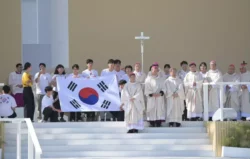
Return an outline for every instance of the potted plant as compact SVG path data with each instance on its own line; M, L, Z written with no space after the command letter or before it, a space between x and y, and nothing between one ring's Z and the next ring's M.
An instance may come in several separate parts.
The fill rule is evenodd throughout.
M222 143L222 157L230 157L249 158L250 156L250 123L246 122L241 122L234 125L233 125L229 128L227 133L223 136Z

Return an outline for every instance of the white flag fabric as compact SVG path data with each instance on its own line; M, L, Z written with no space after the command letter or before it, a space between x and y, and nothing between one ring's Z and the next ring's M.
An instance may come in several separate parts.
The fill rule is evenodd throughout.
M120 101L119 89L118 86L116 76L112 75L113 76L108 76L90 79L83 78L61 77L57 78L57 85L60 102L62 112L69 112L102 111L119 111L121 102Z

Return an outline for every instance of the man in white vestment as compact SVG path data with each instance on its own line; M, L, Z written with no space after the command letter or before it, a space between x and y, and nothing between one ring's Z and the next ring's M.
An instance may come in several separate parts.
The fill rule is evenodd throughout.
M152 127L160 127L163 120L164 122L165 120L165 102L164 96L166 89L165 90L164 79L165 81L164 77L163 77L158 74L159 72L159 65L157 64L153 64L152 66L152 70L150 74L146 79L145 84L145 94L147 97L147 119Z
M182 61L180 64L181 68L180 72L179 70L177 74L179 78L183 81L186 75L189 71L188 70L188 62L186 61Z
M144 127L143 116L143 112L145 108L143 93L142 89L141 84L136 82L136 78L134 73L131 73L130 76L130 80L124 87L121 94L121 100L123 104L124 102L123 109L125 112L125 120L128 131L128 133L138 133L138 130L142 130Z
M156 61L154 64L150 66L150 69L147 75L147 76L151 76L152 70L153 65L157 65L158 67L158 75L161 77L165 77L165 75L164 71L162 71L158 63Z
M240 103L239 99L240 95L240 86L238 85L226 85L225 88L225 94L226 96L224 106L226 108L232 108L236 111L238 115L238 119L240 119ZM223 82L240 82L240 75L235 72L235 67L232 63L228 68L228 72L227 73L223 75Z
M166 121L169 122L169 127L179 127L181 126L182 116L184 109L184 104L185 96L183 87L183 83L181 79L177 76L177 71L175 68L171 68L170 71L170 76L165 82L166 90L167 90L166 94L167 102L167 106Z
M12 93L17 105L17 107L24 107L23 94L22 77L22 65L23 64L20 63L16 64L16 71L15 71L11 73L10 73L9 77L9 81L8 82L11 88Z
M189 68L190 68L190 72L188 73L187 74L184 79L184 83L186 96L187 117L189 120L194 121L200 120L203 116L203 111L202 98L201 94L202 90L203 79L201 74L197 71L196 70L196 64L194 63L190 63Z
M219 90L220 86L215 84L218 82L222 82L222 74L217 68L217 66L216 61L211 61L210 64L210 69L207 73L207 77L206 79L209 84L210 82L209 91L209 101L208 108L209 116L209 120L212 121L212 117L215 112L216 112L219 107L220 102L219 95Z
M165 64L164 67L164 76L166 80L170 75L169 72L170 67L171 68L170 64Z
M119 59L115 59L117 60L114 60L114 70L117 77L117 81L119 82L122 78L124 74L125 76L125 72L121 69L121 61Z
M241 114L242 120L245 120L250 117L250 85L241 85L241 95L240 99L241 107ZM240 77L240 81L243 82L250 82L250 72L248 71L247 70L245 61L243 61L242 65L241 63L240 73L241 71Z
M146 74L141 70L141 64L140 63L136 63L135 65L135 69L133 73L136 75L136 82L141 83L139 84L144 84L146 78Z

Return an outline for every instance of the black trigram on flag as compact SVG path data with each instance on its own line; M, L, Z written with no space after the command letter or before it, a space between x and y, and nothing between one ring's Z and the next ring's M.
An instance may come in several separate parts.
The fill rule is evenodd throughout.
M72 81L71 81L67 88L73 92L77 86L77 84Z
M110 107L111 102L106 100L104 100L101 106L103 108L108 109L109 105Z
M105 92L108 88L108 86L102 81L98 84L96 85L102 90L100 91Z
M71 101L70 100L70 104L76 109L80 108L81 106L75 99Z

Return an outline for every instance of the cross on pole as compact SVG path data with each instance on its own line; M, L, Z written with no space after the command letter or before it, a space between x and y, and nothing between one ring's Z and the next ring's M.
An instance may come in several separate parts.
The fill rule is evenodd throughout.
M140 36L136 36L135 38L136 40L140 40L141 42L141 68L142 66L141 70L143 73L143 67L144 65L143 63L144 59L143 61L144 49L144 40L147 40L151 38L147 36L144 36L144 34L142 31Z

